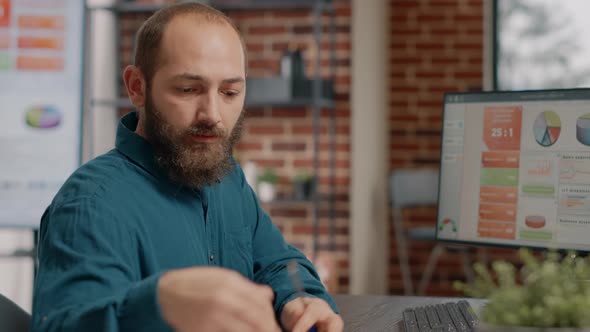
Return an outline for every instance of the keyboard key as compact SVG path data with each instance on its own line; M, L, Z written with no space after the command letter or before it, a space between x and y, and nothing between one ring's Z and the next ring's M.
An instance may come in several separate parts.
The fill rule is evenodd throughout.
M410 332L418 332L421 330L419 330L415 315L414 310L410 309L408 309L403 312L403 318L405 327L405 331Z
M441 304L438 304L434 306L440 319L442 323L446 323L444 324L451 323L452 325L452 321L445 307Z
M430 325L423 307L418 307L416 308L415 309L415 314L418 325L419 326L421 332L424 329L430 329Z
M429 322L432 329L433 328L443 327L434 307L435 306L430 305L425 307L425 311Z
M478 320L476 315L473 309L466 300L462 300L458 302L458 306L467 323L472 329L476 329L478 324Z
M478 319L473 309L466 300L462 300L455 302L415 307L406 309L403 313L404 326L406 331L412 332L416 331L421 332L431 332L429 331L440 332L444 331L447 332L471 332L476 330Z
M453 322L457 330L463 332L470 332L471 330L467 323L460 312L460 311L456 303L450 302L452 303L446 303L445 306L446 307Z

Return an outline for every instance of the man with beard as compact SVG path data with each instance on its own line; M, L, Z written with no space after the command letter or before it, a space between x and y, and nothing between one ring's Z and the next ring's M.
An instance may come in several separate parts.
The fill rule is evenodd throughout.
M162 9L144 23L137 36L134 65L125 68L124 79L129 96L138 111L125 116L119 123L115 149L83 165L64 184L42 217L39 247L39 271L34 290L33 330L42 331L279 331L279 325L288 330L303 332L315 326L320 331L342 331L342 321L310 262L296 249L288 245L261 207L238 165L231 157L232 146L239 139L244 105L246 65L244 44L234 25L221 12L192 2ZM300 297L292 285L287 264L297 265L306 297Z

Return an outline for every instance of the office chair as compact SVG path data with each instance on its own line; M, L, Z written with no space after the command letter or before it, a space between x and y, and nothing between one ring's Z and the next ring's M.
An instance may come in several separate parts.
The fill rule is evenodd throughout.
M401 169L393 172L390 179L390 194L393 223L397 245L400 267L405 295L414 295L414 289L410 270L407 240L421 240L436 241L436 220L432 226L422 227L405 227L402 212L404 208L422 206L436 206L438 198L439 172L434 169ZM469 247L455 246L441 243L437 243L431 251L418 287L418 294L424 294L438 260L441 255L447 251L460 253L463 267L467 280L473 280L473 274L469 257Z
M0 331L22 332L26 332L30 331L31 317L27 312L22 309L16 304L9 299L0 294Z

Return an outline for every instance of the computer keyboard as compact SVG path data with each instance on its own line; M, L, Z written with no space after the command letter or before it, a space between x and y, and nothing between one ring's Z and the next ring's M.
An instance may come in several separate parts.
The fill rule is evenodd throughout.
M478 323L478 319L473 309L468 302L464 300L459 300L461 301L408 308L403 313L403 324L406 332L439 332L446 331L450 332L455 331L475 331Z

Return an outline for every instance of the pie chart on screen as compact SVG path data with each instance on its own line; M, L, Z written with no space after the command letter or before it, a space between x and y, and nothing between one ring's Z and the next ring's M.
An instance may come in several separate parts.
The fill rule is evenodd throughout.
M62 118L62 114L55 107L49 106L32 106L25 114L25 119L28 126L35 128L45 129L57 127L61 122Z
M544 111L537 116L534 123L533 131L535 138L536 142L543 147L547 147L553 145L558 139L560 135L561 127L561 122L559 116L555 112L551 111Z

